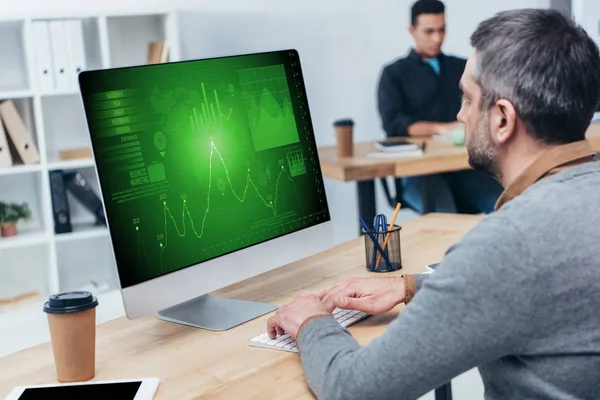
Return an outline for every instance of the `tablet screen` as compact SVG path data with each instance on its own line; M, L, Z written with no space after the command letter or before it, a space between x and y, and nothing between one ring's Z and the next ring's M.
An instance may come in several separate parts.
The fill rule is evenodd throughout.
M108 383L104 384L68 385L61 386L38 388L26 388L19 398L19 400L38 400L54 398L59 399L111 399L133 400L142 383L140 380L136 382Z

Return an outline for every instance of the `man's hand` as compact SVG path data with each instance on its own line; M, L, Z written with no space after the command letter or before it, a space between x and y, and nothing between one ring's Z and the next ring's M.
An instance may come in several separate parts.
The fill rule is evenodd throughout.
M275 315L269 318L267 325L267 332L270 338L274 339L278 336L286 333L290 336L296 339L298 335L298 330L304 321L311 317L319 315L332 315L316 295L307 295L297 297L290 303L281 307L277 310Z
M347 282L339 283L335 285L331 288L318 294L318 298L323 302L328 312L332 312L336 308L361 311L371 315L376 315L385 313L404 301L404 283L402 278L356 278Z

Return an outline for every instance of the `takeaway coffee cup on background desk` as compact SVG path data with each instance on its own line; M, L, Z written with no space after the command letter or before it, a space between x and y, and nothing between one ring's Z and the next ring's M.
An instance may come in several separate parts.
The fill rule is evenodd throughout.
M353 157L353 130L354 122L350 119L342 119L334 122L334 126L336 137L337 149L338 157L340 158Z
M47 313L57 377L58 382L78 382L91 380L95 375L95 350L96 328L96 308L98 304L97 298L87 291L75 291L52 295L44 305L43 311Z

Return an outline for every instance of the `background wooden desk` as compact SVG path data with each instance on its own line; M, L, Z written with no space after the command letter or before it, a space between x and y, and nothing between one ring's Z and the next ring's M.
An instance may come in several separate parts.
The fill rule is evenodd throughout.
M96 380L147 377L160 377L161 383L156 399L309 399L314 398L305 383L299 356L295 354L250 347L247 340L266 330L267 315L225 332L211 332L169 323L150 317L132 321L122 318L100 325L97 334L97 355ZM356 277L376 276L365 271L363 238L358 238L327 251L224 289L214 294L227 297L284 304L299 294L317 292L341 281ZM478 216L429 214L404 224L402 233L403 270L386 276L425 271L425 264L440 260L449 246L460 238L479 220ZM4 398L13 387L18 385L52 383L55 379L51 347L48 343L0 359L0 398ZM363 345L381 334L403 306L401 305L390 313L365 320L349 328L353 335Z
M374 151L373 142L359 143L354 144L354 158L338 159L336 147L332 146L319 148L319 157L323 176L344 182L357 181L357 188L359 215L367 221L372 221L376 213L375 186L374 179L389 177L399 178L464 170L469 168L467 152L465 146L456 146L450 143L427 139L426 151L422 157L410 158L377 158L367 157L368 153ZM588 130L587 137L597 151L600 151L600 123L593 123ZM414 142L421 143L421 139Z

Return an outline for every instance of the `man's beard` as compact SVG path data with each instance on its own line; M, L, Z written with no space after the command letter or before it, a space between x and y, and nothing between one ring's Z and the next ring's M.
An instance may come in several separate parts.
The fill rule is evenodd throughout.
M466 144L467 151L469 157L468 162L472 168L489 174L500 180L498 165L498 152L491 138L491 133L489 128L490 122L489 112L487 111L482 114L475 127L475 129L471 136L472 138Z

